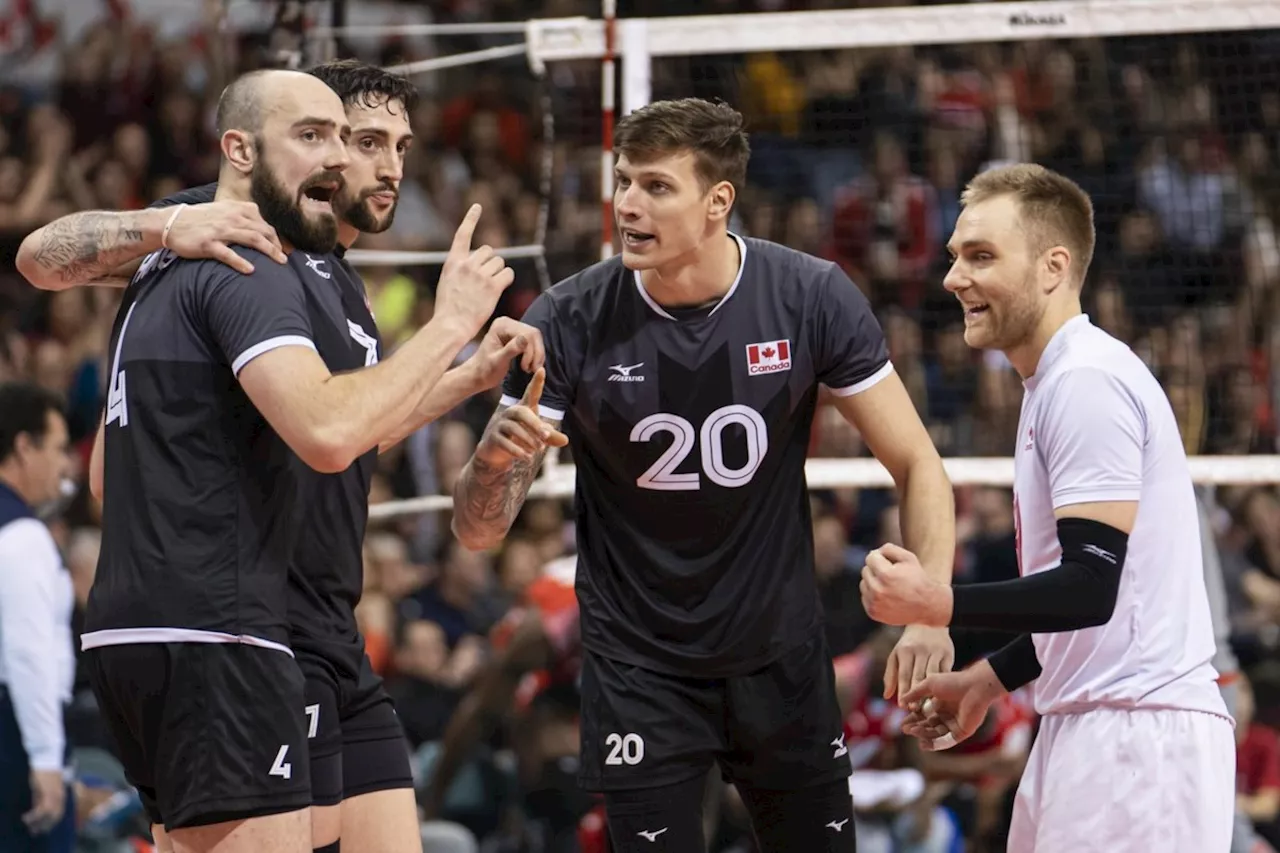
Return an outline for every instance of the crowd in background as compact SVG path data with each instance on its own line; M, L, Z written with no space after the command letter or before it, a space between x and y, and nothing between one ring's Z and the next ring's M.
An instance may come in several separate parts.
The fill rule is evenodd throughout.
M1162 379L1190 454L1276 454L1280 387L1280 32L1250 31L1196 35L663 59L654 62L654 97L722 97L746 114L754 152L732 228L836 261L864 289L879 312L893 361L945 456L1012 456L1022 383L1002 358L973 352L964 344L961 312L941 287L960 189L985 164L1034 160L1076 179L1095 199L1099 243L1084 295L1093 321L1130 344ZM44 294L21 281L11 262L19 241L35 227L76 209L129 209L216 176L218 153L210 122L220 85L237 72L270 62L272 39L263 30L230 34L216 25L214 2L203 25L175 39L117 11L105 3L102 23L58 48L61 60L45 84L0 85L0 379L27 378L63 395L77 456L86 463L104 397L106 344L119 293L105 287ZM542 285L589 265L599 254L599 65L560 62L539 82L519 58L426 76L395 226L359 248L441 249L471 201L485 205L476 241L499 247L537 241L545 164L551 167L545 270L527 260L499 311L519 316ZM846 487L812 495L817 568L848 721L861 851L1000 851L1009 801L1036 727L1024 696L1011 697L964 750L923 755L896 732L895 709L878 698L884 657L895 635L870 623L859 605L858 578L865 550L899 537L893 492ZM505 547L493 554L469 553L449 536L447 515L427 514L372 521L365 545L366 583L359 616L373 661L397 701L425 792L445 726L491 652L491 631L536 577L574 554L572 512L567 502L530 501ZM1231 643L1241 665L1239 794L1242 814L1280 848L1280 683L1280 493L1272 487L1202 489L1228 600ZM508 725L484 740L449 791L444 812L494 852L600 850L600 811L572 781L577 745L569 696L557 712L511 710L535 735L516 749ZM497 400L475 399L381 457L372 501L449 493ZM84 850L111 850L140 817L121 781L83 681L70 719L79 753ZM1009 493L1005 489L959 487L957 579L992 580L1017 575ZM434 266L363 268L385 345L391 349L431 316ZM83 605L96 566L99 514L84 489L51 522ZM438 21L485 21L595 13L583 0L475 0L431 4ZM708 830L715 850L751 851L742 805L717 777L708 781ZM815 421L812 456L866 456L856 431L826 407ZM416 43L393 38L339 47L381 65L421 57ZM785 0L715 0L716 13L802 8ZM622 14L680 14L686 3L620 3ZM438 43L448 53L500 44L502 37L466 37ZM958 636L960 658L972 660L988 637Z

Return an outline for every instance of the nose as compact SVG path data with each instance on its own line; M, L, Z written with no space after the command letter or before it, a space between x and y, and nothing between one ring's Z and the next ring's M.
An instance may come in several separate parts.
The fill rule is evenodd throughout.
M335 135L330 139L330 144L326 146L324 168L333 171L343 171L350 162L347 146L339 136Z
M957 293L966 288L968 284L965 278L959 269L959 263L955 262L949 268L943 282L944 289L951 293Z
M615 191L615 210L620 217L627 219L634 219L639 213L635 185L633 184L628 187L619 186Z
M389 151L378 161L376 176L379 181L393 183L398 186L403 177L403 158L396 151Z

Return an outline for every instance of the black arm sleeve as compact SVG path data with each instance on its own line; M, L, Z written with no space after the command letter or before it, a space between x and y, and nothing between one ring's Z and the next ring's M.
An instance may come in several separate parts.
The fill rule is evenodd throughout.
M1009 581L953 586L952 626L1036 633L1064 632L1106 624L1114 611L1129 535L1113 527L1090 519L1062 518L1057 524L1063 559L1058 567Z
M1040 676L1042 669L1037 657L1031 634L1023 634L988 658L988 662L1005 690L1011 692L1033 681Z

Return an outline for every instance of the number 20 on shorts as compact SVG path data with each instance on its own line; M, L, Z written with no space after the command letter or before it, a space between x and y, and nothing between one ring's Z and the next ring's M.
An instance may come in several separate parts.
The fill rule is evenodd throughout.
M606 746L610 749L604 763L608 765L637 765L644 759L644 741L639 735L632 733L621 735L617 733L610 733L605 739Z

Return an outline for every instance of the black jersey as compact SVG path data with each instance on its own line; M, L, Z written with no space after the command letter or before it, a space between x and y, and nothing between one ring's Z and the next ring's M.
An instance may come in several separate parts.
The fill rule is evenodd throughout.
M336 646L349 646L357 640L354 610L363 590L363 541L368 517L369 493L378 455L376 446L343 472L316 476L298 545L290 566L288 608L293 646L300 649L312 648L329 656ZM302 272L317 350L332 374L376 365L382 356L382 342L367 299L363 281L343 256L346 252L340 245L334 253L325 255L299 255L304 267ZM211 202L215 199L217 183L184 190L154 203L153 207Z
M577 585L584 646L600 655L662 672L699 677L723 677L755 671L813 635L821 620L814 572L812 534L804 462L820 383L845 396L866 389L892 372L882 331L863 294L835 265L773 243L738 237L743 263L730 292L713 307L670 311L657 305L617 257L596 265L541 294L524 318L543 332L547 350L547 378L541 402L543 416L563 419L576 469ZM530 378L514 365L504 385L504 403L520 398Z
M85 618L85 646L128 642L239 638L287 645L286 571L297 542L309 482L292 452L252 404L236 379L242 366L278 346L316 346L300 264L281 265L250 249L235 249L256 267L250 277L214 261L187 261L165 249L148 256L126 291L109 344L110 382L105 420L103 539L100 559Z

